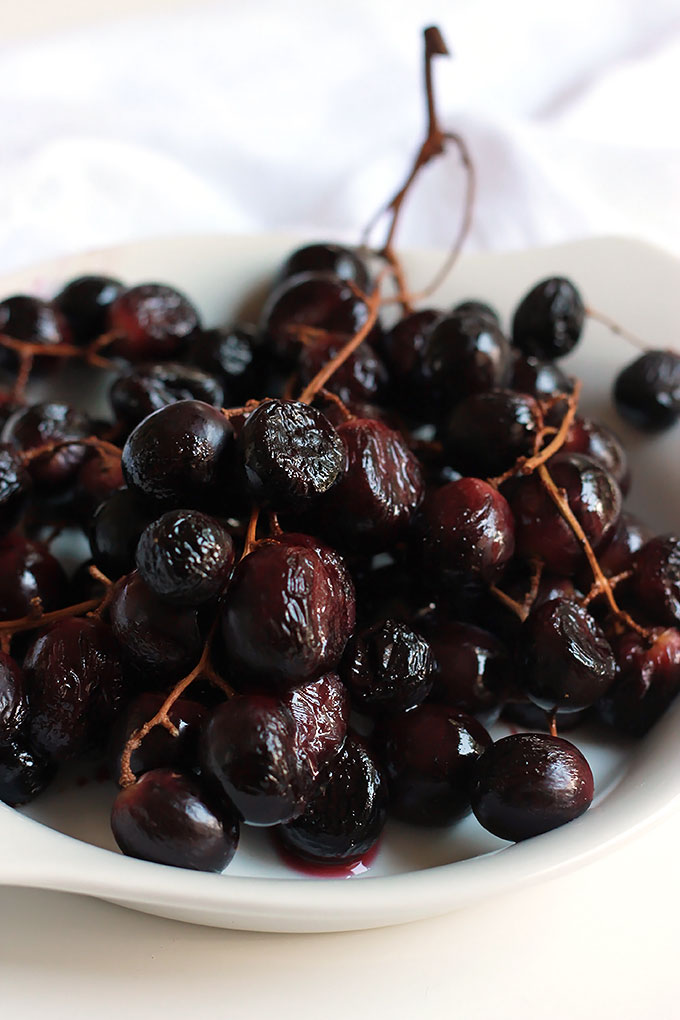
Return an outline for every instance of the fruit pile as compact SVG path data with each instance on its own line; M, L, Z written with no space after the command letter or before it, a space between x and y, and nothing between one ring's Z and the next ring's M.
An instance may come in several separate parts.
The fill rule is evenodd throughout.
M0 367L7 377L0 403L0 798L12 806L26 803L47 787L59 766L105 748L120 789L112 808L112 830L123 853L164 864L220 872L234 856L242 823L273 829L288 856L324 865L355 861L376 845L388 815L415 826L448 826L472 810L482 826L503 839L520 841L565 823L586 811L594 794L592 771L577 746L557 734L590 717L629 735L646 734L680 690L680 536L655 536L621 506L630 483L625 451L612 431L578 414L579 383L558 366L579 340L588 311L573 283L560 277L540 281L520 302L507 332L491 306L473 299L451 308L414 306L391 245L403 190L390 205L392 225L379 259L337 244L311 244L294 251L281 266L256 324L207 330L189 299L172 287L90 276L71 281L50 303L19 294L0 302ZM647 429L668 427L680 416L680 357L651 351L620 373L614 395L622 414ZM86 373L111 372L107 421L55 399L31 403L29 380L53 377L56 366L91 388ZM87 531L92 556L68 579L48 544L63 527ZM502 715L523 729L493 742L487 728ZM417 169L445 140L433 119ZM385 293L385 274L393 277L397 293Z

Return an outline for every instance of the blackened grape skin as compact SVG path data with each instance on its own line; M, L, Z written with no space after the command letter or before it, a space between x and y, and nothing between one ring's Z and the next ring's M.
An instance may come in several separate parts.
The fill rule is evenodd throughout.
M513 466L520 457L528 457L534 452L540 420L538 402L530 395L497 389L490 392L473 394L462 401L454 408L443 429L443 439L449 463L463 474L474 474L486 477L500 475Z
M88 438L93 432L93 424L89 416L64 403L47 400L16 411L8 420L2 429L2 441L19 451L28 451L50 443ZM36 485L49 489L55 488L71 481L89 453L87 448L74 442L58 450L42 454L30 461L28 471Z
M549 360L557 359L569 353L577 343L581 335L585 318L585 307L579 292L571 281L562 277L552 277L541 281L522 299L515 312L512 325L512 336L514 344L526 355Z
M29 712L28 694L23 672L16 661L7 654L0 652L0 746L7 745L20 739L27 725Z
M0 535L5 534L15 526L24 511L31 487L31 477L25 469L17 452L9 445L0 445Z
M617 377L614 387L614 401L619 412L623 418L639 429L653 433L672 427L680 416L680 355L666 349L646 352L624 368Z
M654 537L643 545L633 557L630 565L633 572L630 582L630 589L633 598L653 622L674 626L680 624L680 537L669 535Z
M53 304L62 313L69 325L74 343L84 345L92 342L107 330L110 306L125 288L121 282L111 277L95 275L86 275L74 279L67 283L54 299Z
M280 269L278 279L283 280L304 272L328 272L343 280L350 280L361 290L365 292L370 282L368 271L364 262L355 250L335 243L317 242L297 248L286 258Z
M63 603L68 584L64 569L43 543L28 540L15 532L0 539L0 620L18 619L26 616L35 604L34 600L39 599L43 609L49 611L59 608Z
M19 743L0 745L0 801L14 807L30 802L48 786L56 771L54 764L46 757Z
M445 409L471 394L506 386L509 382L512 368L510 345L495 321L487 316L475 314L453 314L438 320L428 338L425 356L425 372L432 388L432 398Z
M134 569L136 551L139 539L144 530L156 517L156 511L128 489L122 488L114 493L98 507L90 526L89 539L93 560L97 567L110 579L115 580Z
M111 305L109 311L109 328L117 337L108 349L111 355L121 357L132 362L169 359L194 337L200 328L200 319L197 311L188 299L174 288L166 285L153 283L137 285L120 293Z
M131 429L151 413L179 400L192 399L199 400L219 408L224 404L224 392L222 386L213 376L197 368L172 362L159 363L145 363L129 367L114 380L110 390L110 401L117 419Z
M614 684L601 699L597 706L601 719L619 731L636 736L643 736L657 721L680 692L680 631L675 628L653 630L648 641L633 632L626 632L614 642L614 649L618 666L617 677Z
M427 641L406 625L393 620L387 620L378 625L363 631L352 639L345 653L342 672L354 700L355 706L359 711L378 716L407 710L421 703L428 695L432 686L432 654Z

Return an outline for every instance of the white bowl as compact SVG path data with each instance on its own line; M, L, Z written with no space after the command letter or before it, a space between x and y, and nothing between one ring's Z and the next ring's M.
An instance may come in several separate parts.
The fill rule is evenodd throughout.
M115 789L75 768L63 776L36 803L18 812L0 804L0 883L66 891L94 896L150 913L213 926L264 931L317 932L377 927L438 915L502 891L550 877L606 853L676 807L680 801L680 700L642 742L635 743L580 729L569 737L586 753L595 774L597 795L591 810L570 825L517 845L509 845L485 832L472 817L449 829L429 831L389 824L373 867L350 880L310 878L289 869L278 857L266 834L245 828L235 860L223 875L195 873L125 858L117 852L107 821ZM575 279L589 304L614 317L657 347L676 342L680 317L680 264L668 255L635 241L601 239L513 254L474 255L464 258L433 300L442 307L471 296L489 300L507 319L518 299L537 279L560 273ZM49 297L67 280L85 272L107 272L131 283L158 280L178 285L198 303L207 324L227 322L256 300L281 258L299 239L282 237L207 237L155 240L62 259L2 279L0 295L26 291ZM678 429L652 440L624 427L611 408L610 392L614 372L634 356L633 349L592 321L576 353L565 362L566 369L584 378L583 411L613 426L623 435L630 455L634 482L628 505L662 532L676 528L680 496ZM404 259L414 287L425 284L441 260L441 252L410 252Z

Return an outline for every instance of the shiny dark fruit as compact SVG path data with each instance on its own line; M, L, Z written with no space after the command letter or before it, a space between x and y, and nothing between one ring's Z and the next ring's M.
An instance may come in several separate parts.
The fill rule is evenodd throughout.
M31 296L23 295L13 295L0 302L0 333L8 336L13 339L50 348L70 341L70 334L66 320L53 304ZM0 366L14 371L18 364L18 355L6 348L0 348ZM37 359L39 364L51 362L57 364L56 358Z
M328 673L317 680L286 692L282 699L283 704L290 712L295 722L294 752L314 784L321 773L339 752L347 733L350 710L350 698L347 690L337 674Z
M631 477L626 452L620 440L612 430L587 418L577 417L571 425L561 451L565 453L572 452L587 455L607 471L614 478L625 497L630 487Z
M344 446L344 462L341 477L323 500L323 526L331 537L342 545L359 546L374 549L384 548L405 536L424 496L424 484L420 465L400 433L375 420L357 418L337 427Z
M664 713L680 691L680 631L674 628L659 629L653 632L650 642L643 640L635 633L627 632L616 641L614 646L618 668L616 681L600 701L597 707L601 718L619 731L636 736L643 736Z
M632 596L638 605L642 607L646 616L656 623L676 627L680 622L680 538L672 535L656 536L644 544L634 556L630 565L634 575L629 582Z
M106 349L110 355L121 357L132 362L170 359L196 335L201 325L197 310L184 295L172 287L160 284L151 283L138 285L122 292L111 305L109 311L109 329L120 336Z
M103 455L99 450L90 449L88 456L78 470L72 498L74 515L85 525L90 526L94 515L100 506L125 486L120 456L107 453Z
M673 426L680 416L680 355L672 351L659 350L646 352L622 370L617 377L614 386L614 400L618 411L623 418L639 429L650 432L662 431Z
M303 333L299 327L305 326L353 337L366 322L369 315L367 306L352 290L348 283L327 272L306 272L284 280L271 292L263 309L260 326L275 356L285 361L292 361L300 351Z
M87 345L106 332L108 327L110 307L124 289L124 285L119 281L111 277L96 275L85 275L69 282L54 298L53 304L62 314L68 323L74 344Z
M185 360L206 372L219 381L223 389L225 406L240 406L250 399L264 395L263 385L265 381L267 367L261 344L253 326L239 325L233 327L203 331L196 336L188 350Z
M362 632L352 639L345 653L342 672L357 710L372 715L381 715L405 711L421 703L428 695L432 687L432 655L428 642L409 627L394 620L388 620Z
M434 326L444 314L440 311L429 308L419 310L403 316L383 337L380 351L389 372L392 387L396 389L399 403L411 408L426 400L427 377L425 373L425 355L430 335Z
M344 461L344 446L339 434L321 411L300 402L291 400L270 400L261 404L248 417L239 435L239 449L244 462L247 488L252 497L261 503L268 503L276 509L302 508L329 490L339 477Z
M539 282L520 302L513 317L512 330L513 343L526 355L546 360L553 360L565 356L575 347L581 335L585 318L585 307L580 294L572 282L562 277L552 277Z
M220 408L224 402L223 388L216 378L201 369L173 362L159 363L145 363L132 366L121 373L113 383L110 390L110 401L117 419L131 429L153 412L180 400L198 400Z
M334 393L346 404L356 404L364 402L380 402L385 392L387 381L387 370L369 342L365 342L350 355L325 384L325 388ZM298 365L298 381L300 389L304 388L330 360L337 356L350 338L345 335L331 335L324 337L318 337L305 344L300 354Z
M138 677L138 685L144 685L142 689L163 688L185 676L197 664L204 646L199 626L198 613L194 608L173 606L161 600L150 591L138 574L134 572L118 581L109 609L112 630L120 645L124 661L132 666Z
M135 555L139 539L144 529L157 517L157 511L150 507L128 489L122 488L114 493L100 505L93 518L89 532L90 546L94 563L108 577L114 580L133 570L135 565Z
M647 525L632 514L624 511L610 537L598 552L598 562L606 576L613 577L623 572L631 567L632 556L648 541L654 537L654 533ZM589 588L592 583L592 571L585 587Z
M540 733L521 733L503 738L492 745L477 763L471 789L472 808L477 819L486 829L502 839L517 842L556 828L576 818L585 812L592 802L594 791L593 775L585 758L575 746L562 738Z
M500 318L497 311L489 304L479 300L469 299L458 303L452 310L452 314L460 316L467 316L472 315L488 319L497 325L500 325Z
M123 450L122 461L123 471L128 487L141 497L153 501L167 509L181 507L204 509L218 508L228 512L231 472L233 457L233 429L220 410L200 401L182 400L160 409L141 422L128 437Z
M0 445L0 535L4 535L16 525L24 511L31 487L31 477L25 469L17 452L9 445Z
M168 767L189 770L196 767L198 760L198 742L201 728L208 715L207 709L197 701L181 697L176 700L168 711L168 717L178 731L176 737L163 726L156 726L144 737L140 746L133 751L130 757L130 769L137 776L154 769ZM115 780L119 778L121 766L121 757L129 738L147 722L155 716L166 698L165 693L145 692L135 698L117 720L112 732L110 742L111 771Z
M238 564L223 603L222 631L228 654L235 668L287 687L306 682L336 668L354 627L355 615L355 595L352 580L340 557L327 547L308 536L286 534L279 540L268 540L259 545Z
M49 784L55 773L54 764L47 758L22 744L0 745L0 801L12 806L18 806L34 800Z
M296 753L297 727L292 713L278 698L262 695L237 695L215 709L205 727L201 738L200 755L202 774L220 789L235 806L242 820L252 825L269 826L290 820L302 812L312 786L312 777L306 762Z
M326 242L317 242L297 248L285 259L280 269L278 279L284 280L300 273L313 272L328 272L345 281L350 280L361 290L365 292L370 283L370 278L365 263L354 249L334 243Z
M597 623L577 602L562 597L543 604L531 613L522 628L517 670L517 679L520 686L537 705L546 710L577 710L589 707L612 686L616 673L616 664L611 647Z
M498 579L513 555L515 544L513 515L505 498L486 482L476 478L464 478L451 482L429 493L423 507L424 549L426 561L430 569L445 580L459 583L462 577L493 583Z
M473 473L487 477L500 475L514 465L520 457L529 457L534 453L540 421L539 408L535 399L527 394L501 389L489 392L473 394L463 400L453 409L443 428L443 439L448 461L465 475Z
M21 739L28 721L29 709L28 694L23 672L17 662L6 653L0 652L0 747L8 745Z
M566 375L560 367L554 361L543 361L535 357L522 355L518 352L514 359L510 385L512 389L538 397L549 397L559 394L571 395L574 385L572 378Z
M280 837L285 847L296 856L326 863L351 860L359 857L375 845L385 824L387 808L387 791L383 776L365 749L349 738L340 752L320 778L318 785L303 814L280 829Z
M43 543L28 540L14 532L0 540L0 620L21 619L31 612L38 598L44 611L51 611L64 604L67 588L67 580L63 568Z
M28 649L24 662L27 685L30 693L30 740L33 748L58 762L72 758L105 738L112 720L121 706L126 691L119 648L110 628L99 620L92 618L66 618L51 625L48 630L36 637Z
M49 443L88 438L93 432L93 425L89 416L64 403L45 401L17 411L8 420L2 430L2 442L20 451L28 451ZM74 443L61 449L41 455L30 461L28 471L36 485L50 490L71 481L88 455L87 447Z
M200 605L217 596L225 587L233 568L235 552L231 535L220 522L196 510L176 510L167 512L145 529L140 538L136 554L136 563L140 575L152 592L163 600L180 605Z
M124 854L157 863L204 872L220 872L229 864L237 848L239 837L239 826L236 813L225 804L215 805L196 779L169 768L159 768L148 772L133 784L118 793L112 809L111 824L114 837Z
M517 552L521 557L541 559L550 572L565 576L573 576L585 562L585 554L570 525L564 520L538 474L534 474L511 482L507 493L516 524ZM579 454L560 454L549 461L547 467L556 486L565 491L567 501L593 549L597 551L616 527L621 511L621 493L616 483L609 473L589 458Z
M478 717L486 726L498 716L502 703L512 688L514 680L514 668L508 648L501 640L488 631L474 625L450 619L446 614L436 612L424 618L421 626L431 648L433 660L433 686L432 699Z
M491 744L491 738L479 722L466 714L441 704L426 704L404 714L393 717L382 724L377 738L380 750L380 759L388 780L391 813L401 820L418 826L439 826L451 824L470 811L469 784L476 761Z
M432 397L439 402L444 410L471 394L506 386L509 382L511 371L511 349L508 341L494 321L485 316L476 314L453 314L441 319L434 327L429 337L425 358L425 371L432 387Z

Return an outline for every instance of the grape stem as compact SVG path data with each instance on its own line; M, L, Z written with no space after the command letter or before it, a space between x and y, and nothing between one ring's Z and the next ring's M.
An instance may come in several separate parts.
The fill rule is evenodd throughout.
M44 444L19 453L19 457L25 466L39 457L50 454L71 446L86 446L94 449L102 455L114 456L119 461L121 456L121 449L112 443L95 436L85 438L60 440Z
M640 351L645 352L649 351L649 345L644 342L640 337L618 324L615 320L589 305L586 309L586 316L603 325L616 335L620 337Z
M47 346L17 339L4 334L0 334L0 346L16 353L20 359L31 357L45 357L65 359L77 359L86 361L90 365L108 370L114 370L120 367L114 361L100 356L97 351L117 339L120 334L105 334L95 339L89 346L81 347L66 343L58 343L52 346Z
M31 613L22 618L0 621L0 634L13 634L38 628L68 617L84 615L98 608L103 598L99 597L87 600L49 612Z
M537 597L544 565L541 560L536 559L532 561L532 574L529 589L524 599L521 603L511 597L494 585L490 585L490 590L494 597L509 609L523 622L528 618Z

